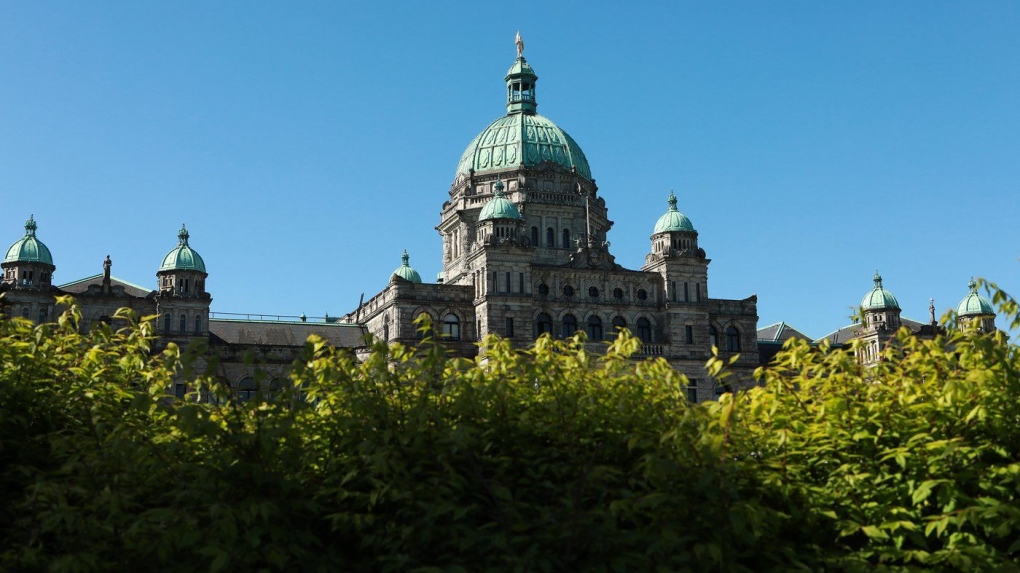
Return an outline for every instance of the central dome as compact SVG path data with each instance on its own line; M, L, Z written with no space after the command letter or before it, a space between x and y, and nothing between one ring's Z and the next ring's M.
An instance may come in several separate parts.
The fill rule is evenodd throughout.
M457 167L457 174L467 174L470 169L479 172L517 167L522 164L531 167L545 161L551 161L567 169L575 168L578 175L590 180L591 174L588 162L579 145L565 132L547 118L537 114L515 113L497 119L482 131L466 148Z
M472 170L479 172L510 169L521 166L533 167L545 162L557 164L567 170L574 169L579 176L591 181L591 173L587 159L576 141L549 119L536 113L535 87L538 77L522 55L523 44L518 38L518 56L505 78L507 85L507 114L495 120L473 139L464 152L457 167L457 176L467 174Z

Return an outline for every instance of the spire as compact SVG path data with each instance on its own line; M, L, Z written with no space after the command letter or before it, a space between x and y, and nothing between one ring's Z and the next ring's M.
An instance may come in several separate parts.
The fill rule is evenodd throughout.
M179 240L179 244L182 245L187 246L190 235L186 228L184 223L182 223L182 226L178 234Z
M507 115L522 113L527 114L535 114L537 106L535 98L535 85L538 78L534 71L523 56L524 44L518 31L515 42L517 50L517 58L505 77L507 84Z
M37 228L37 224L34 220L34 214L26 221L25 228L27 237L35 237Z
M678 211L677 206L677 199L672 189L671 190L667 200L669 211Z
M873 277L875 288L882 288L882 278L877 269L876 270Z
M406 249L403 252L401 259L402 261L402 266L409 266L409 255Z

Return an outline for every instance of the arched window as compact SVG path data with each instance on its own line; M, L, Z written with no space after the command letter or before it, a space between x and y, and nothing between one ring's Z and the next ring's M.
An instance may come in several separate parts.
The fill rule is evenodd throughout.
M613 330L612 335L615 337L619 331L625 329L627 326L626 321L623 317L619 316L615 316L612 320Z
M186 319L186 315L182 313L180 316L179 329L180 334L185 334L186 332L187 323Z
M415 316L412 326L415 330L416 338L421 339L432 336L432 327L433 323L432 318L427 312L421 312Z
M388 315L384 317L383 336L384 342L389 342L389 335L390 319Z
M545 313L540 313L536 318L535 329L536 327L536 338L547 333L551 335L553 334L553 327L552 320L549 314Z
M709 331L710 343L710 347L717 347L718 343L718 335L717 331L714 326L710 326Z
M39 318L38 322L41 324L47 322L48 318L48 310L45 305L41 305L39 309Z
M24 305L22 309L22 314L23 318L28 319L29 319L30 315L30 308L28 305Z
M539 231L537 226L531 226L531 242L532 246L539 246Z
M449 313L444 316L443 323L443 337L452 340L460 340L461 335L460 330L459 318L454 313Z
M546 238L546 246L551 247L555 247L555 230L551 227L547 229Z
M562 320L562 336L567 337L571 336L576 332L577 328L577 320L575 316L571 314L566 314Z
M164 315L164 332L169 333L171 330L171 315L168 313Z
M570 248L570 233L569 229L562 229L562 244L563 248Z
M598 341L602 340L603 334L603 328L601 319L597 316L593 315L588 317L587 322L587 332L589 340Z
M732 325L726 328L726 350L732 352L740 352L740 332Z
M646 318L642 317L637 320L637 335L640 340L645 343L652 343L652 331L650 321Z
M251 376L247 376L238 381L236 397L238 402L246 402L253 399L256 399L258 394L258 386L255 380Z
M195 334L201 334L202 330L202 318L200 314L195 316L194 331Z

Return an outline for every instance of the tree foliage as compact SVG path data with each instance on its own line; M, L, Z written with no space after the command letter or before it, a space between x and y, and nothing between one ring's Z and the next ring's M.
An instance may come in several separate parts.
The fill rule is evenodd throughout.
M581 341L543 338L524 352L493 336L477 361L449 358L437 343L415 349L377 344L364 363L313 338L282 393L241 404L211 376L195 373L197 390L185 400L172 399L166 390L190 365L174 345L154 355L151 322L78 334L74 307L55 324L37 325L14 318L0 327L0 570L99 571L566 571L1017 571L1020 554L1020 366L1016 348L1000 337L957 331L935 341L919 341L903 333L877 368L862 369L849 353L792 342L760 376L762 387L696 406L685 401L686 381L662 360L630 360L640 342L624 333L600 357L588 353ZM996 290L995 300L1017 321L1015 301ZM714 359L708 370L725 377L725 365ZM210 394L220 399L201 404L194 398Z

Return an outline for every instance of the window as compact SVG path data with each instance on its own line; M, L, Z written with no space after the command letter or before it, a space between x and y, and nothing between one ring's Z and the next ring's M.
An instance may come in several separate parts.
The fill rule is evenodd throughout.
M537 226L533 226L531 229L531 242L532 246L539 246L539 231Z
M717 331L714 326L710 326L709 331L710 343L710 347L717 347L717 339L718 335Z
M452 340L460 340L461 337L459 319L454 313L449 313L444 316L442 328L443 337Z
M246 376L238 382L236 397L238 402L246 402L257 398L258 392L258 385L252 377Z
M589 297L596 299L598 298L600 293L598 288L594 286L591 286L588 290Z
M492 291L494 292L498 292L498 273L497 271L493 271L492 276Z
M555 230L551 227L547 229L546 238L546 246L551 247L555 247Z
M432 336L432 318L427 312L421 312L416 315L413 321L413 325L416 334L416 338L420 340Z
M740 333L734 326L728 326L725 332L726 336L726 350L732 352L740 352Z
M700 302L701 296L701 294L700 283L695 283L695 302Z
M545 313L540 313L536 318L536 337L540 336L547 333L551 335L553 334L553 329L552 320L549 314Z
M562 229L562 244L563 248L570 248L570 233L569 229Z
M38 320L40 324L47 322L48 318L48 310L45 305L41 305L39 309Z
M164 315L164 332L169 333L171 329L171 317L169 313Z
M523 295L525 291L524 274L524 273L519 273L519 292Z
M648 297L647 292L645 289L639 289L637 292L637 298L642 301L646 301Z
M689 291L689 283L685 282L684 285L684 302L690 302Z
M196 315L195 318L195 326L194 324L195 331L194 329L195 334L201 334L202 330L202 319L201 315Z
M616 336L619 331L625 329L627 326L626 321L623 317L619 316L615 316L612 320L613 330L612 335Z
M623 290L620 288L615 288L613 291L613 297L618 300L622 299L624 294Z
M174 394L177 399L183 399L186 397L187 389L187 384L178 383L174 385Z
M186 319L186 315L182 313L180 316L179 327L179 331L181 334L185 334L186 332L187 323Z
M587 319L587 332L589 340L600 341L603 337L603 328L601 319L597 316L593 315Z
M562 291L565 297L571 297L575 294L574 288L570 285L565 285Z
M687 344L693 344L693 326L689 325L685 325L685 340Z
M698 399L698 394L697 390L698 382L696 379L689 379L689 384L686 388L686 396L689 403L697 403Z
M643 342L648 343L652 342L652 333L650 321L646 318L642 317L637 320L637 334L639 339Z
M29 319L30 315L30 306L26 305L22 307L22 314L23 318L28 319Z
M562 324L562 336L567 337L572 336L576 332L577 328L577 320L575 316L571 314L568 314L563 317Z
M512 338L514 335L514 319L511 317L505 317L505 338Z
M538 287L538 291L540 296L547 296L549 293L549 288L547 284L543 283L541 283Z
M670 297L673 302L677 301L676 287L676 283L675 281L671 281L670 286Z

